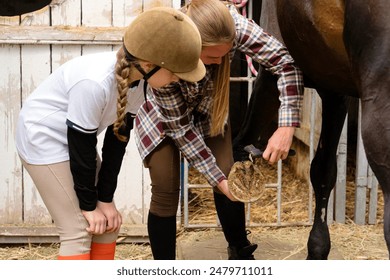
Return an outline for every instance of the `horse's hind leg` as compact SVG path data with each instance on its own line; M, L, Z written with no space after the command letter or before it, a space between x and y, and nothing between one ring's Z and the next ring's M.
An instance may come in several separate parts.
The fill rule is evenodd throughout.
M387 90L383 92L382 96L378 96L375 98L364 98L362 101L362 137L368 162L378 180L382 190L384 198L384 235L389 253L390 251L390 117L389 119L390 109L386 107L390 106L390 87L387 85ZM372 87L366 92L372 92Z
M346 1L345 11L346 15L345 19L344 38L346 49L350 58L351 64L353 71L354 77L358 86L362 104L362 137L364 146L368 161L382 189L384 197L384 234L388 250L390 251L390 77L389 73L390 57L389 49L390 41L390 24L387 11L390 9L390 1L386 0L366 1L352 1ZM360 32L364 30L367 32Z
M328 92L318 91L322 99L322 124L321 133L316 153L311 165L310 172L310 176L315 195L315 209L314 222L308 240L308 254L307 259L327 259L331 246L329 231L327 223L327 215L328 203L331 191L335 185L337 174L337 169L336 154L339 140L347 112L347 108L345 100L346 97L338 96Z

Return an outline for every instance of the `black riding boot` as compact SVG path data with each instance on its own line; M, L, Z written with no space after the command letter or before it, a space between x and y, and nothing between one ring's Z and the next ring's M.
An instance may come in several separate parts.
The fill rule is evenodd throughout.
M174 260L176 255L176 216L168 217L160 217L153 214L149 212L148 219L148 231L151 248L154 260Z
M247 232L245 226L245 207L244 203L240 202L234 202L229 199L224 195L214 192L214 196L215 204L219 220L221 224L225 238L229 245L228 249L228 253L229 259L239 259L243 260L248 259L254 259L253 253L257 248L257 244L251 244L247 238Z

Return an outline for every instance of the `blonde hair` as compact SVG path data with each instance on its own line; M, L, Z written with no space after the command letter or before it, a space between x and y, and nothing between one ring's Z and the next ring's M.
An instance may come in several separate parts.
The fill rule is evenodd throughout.
M128 140L127 137L120 134L120 129L126 125L125 121L127 100L127 93L129 89L130 82L130 76L132 68L131 66L132 62L127 59L124 52L123 47L118 50L117 55L117 61L115 67L115 75L117 82L118 97L117 98L117 118L113 126L114 133L119 140L125 142Z
M227 1L211 0L192 0L191 2L182 8L182 11L188 15L194 22L197 26L202 38L202 46L205 47L219 45L233 42L236 34L235 25L234 21L228 9L224 3L222 3ZM224 135L226 119L228 115L229 107L230 61L229 53L222 58L222 63L217 66L217 72L213 79L214 84L212 96L213 100L211 116L211 136L222 134Z

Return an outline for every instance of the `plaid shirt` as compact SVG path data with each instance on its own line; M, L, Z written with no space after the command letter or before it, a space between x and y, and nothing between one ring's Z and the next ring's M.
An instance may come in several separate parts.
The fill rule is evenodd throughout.
M204 141L210 134L210 113L213 100L211 96L213 86L212 77L215 65L206 66L206 75L200 82L192 83L182 81L157 89L149 90L147 95L148 99L141 107L137 114L135 134L137 144L142 160L155 149L158 144L167 136L173 139L183 155L191 165L204 175L210 185L215 186L226 178L217 165L214 157ZM259 63L266 69L278 77L277 85L280 92L279 126L291 126L300 127L300 113L303 96L303 79L300 70L295 66L292 58L284 46L273 37L266 33L254 22L244 17L238 13L234 6L229 7L236 26L236 38L230 54L232 58L236 49L250 56L255 61Z

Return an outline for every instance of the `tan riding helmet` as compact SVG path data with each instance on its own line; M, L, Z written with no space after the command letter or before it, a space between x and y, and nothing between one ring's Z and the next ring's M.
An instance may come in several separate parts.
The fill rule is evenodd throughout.
M124 46L127 52L139 59L151 62L170 71L176 75L181 79L192 82L200 81L205 75L205 67L200 59L200 55L202 46L201 37L197 27L189 17L183 13L173 8L165 7L160 7L147 10L140 14L128 27L124 36Z

